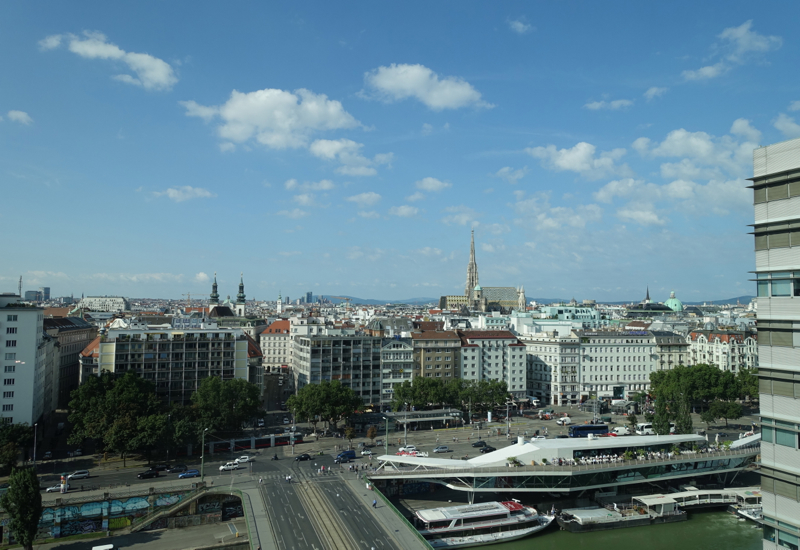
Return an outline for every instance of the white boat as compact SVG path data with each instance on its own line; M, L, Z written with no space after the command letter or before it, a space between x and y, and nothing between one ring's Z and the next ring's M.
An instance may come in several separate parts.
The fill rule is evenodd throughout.
M521 504L515 501L504 501L420 510L416 512L415 524L420 533L433 548L460 548L474 546L481 546L498 542L505 542L521 538L542 530L549 526L555 519L554 515L540 515L535 508Z

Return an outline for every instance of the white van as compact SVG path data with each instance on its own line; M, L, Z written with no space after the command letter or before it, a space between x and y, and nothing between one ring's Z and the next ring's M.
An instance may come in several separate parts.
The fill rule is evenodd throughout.
M636 425L636 435L656 435L651 423L640 423ZM670 421L670 434L675 434L675 424Z
M628 427L624 426L617 426L619 427L614 427L610 432L618 436L626 436L631 434L630 430Z
M537 408L540 406L540 402L539 398L533 396L529 396L527 397L532 407Z

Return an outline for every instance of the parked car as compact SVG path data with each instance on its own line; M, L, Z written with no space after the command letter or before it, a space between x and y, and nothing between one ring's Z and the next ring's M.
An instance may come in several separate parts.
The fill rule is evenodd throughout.
M448 446L442 445L435 447L433 450L434 453L446 453L451 451Z
M42 458L44 460L52 459L52 452L50 451L46 451L48 452L45 452Z
M372 451L370 449L366 449L366 448L361 451L361 456L370 456L372 455Z
M194 469L189 469L182 473L177 477L180 479L189 478L200 477L200 473L198 470Z
M61 484L59 484L54 486L46 488L46 493L59 492L61 491ZM66 489L68 492L70 488L69 484L68 483Z
M79 448L74 451L73 452L73 456L82 456L82 449Z
M480 452L486 454L484 453L489 453L497 450L495 449L497 448L488 445L481 448L480 447Z
M612 435L620 436L631 435L631 432L629 428L625 426L617 426L612 429L609 433Z
M239 464L244 464L242 463L252 462L253 460L252 458L246 455L243 455L239 457L233 461Z
M167 471L171 468L169 464L160 463L153 466L149 469L154 470L159 472L163 471Z
M179 473L186 472L188 469L186 465L182 464L176 464L165 471L168 473Z
M234 462L228 462L225 464L220 466L219 469L220 472L227 471L238 470L238 463Z
M78 470L68 475L67 478L69 480L85 479L90 477L90 474L88 470Z
M481 440L479 440L477 441L472 443L472 447L484 447L487 445L485 441Z
M258 419L257 422L257 426L260 427L264 427L265 425L265 420L263 419Z
M397 450L400 452L411 452L416 451L418 450L416 446L414 445L408 445L404 447L401 447Z
M290 421L288 417L283 417L283 424L285 425L290 424Z
M311 460L311 456L308 454L304 453L299 455L295 458L295 461L304 461Z
M155 478L159 477L159 472L156 470L152 469L138 474L136 478L141 479Z
M556 422L557 425L565 426L571 424L572 422L570 418L571 417L561 417L563 418L559 418Z
M536 435L530 439L533 441L538 440L545 440L547 439L546 436L542 435Z

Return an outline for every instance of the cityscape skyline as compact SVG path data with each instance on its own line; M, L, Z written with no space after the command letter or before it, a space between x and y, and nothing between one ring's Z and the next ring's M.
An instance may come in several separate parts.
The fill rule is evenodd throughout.
M303 10L288 6L250 6L211 18L204 2L170 12L146 2L125 9L101 3L79 13L55 2L38 11L23 4L6 4L1 45L11 56L0 111L2 186L7 204L31 206L0 212L5 227L17 231L4 242L0 292L15 292L21 274L25 290L52 287L54 296L76 294L170 297L208 293L216 270L222 296L235 296L241 271L249 298L274 301L280 291L296 299L307 292L392 300L463 293L472 228L482 282L525 289L527 296L559 296L610 302L629 300L649 287L653 300L664 301L673 289L686 302L752 295L753 242L746 225L754 223L749 185L754 147L799 136L800 91L791 76L799 45L791 31L795 3L766 14L745 2L632 6L618 12L599 5L486 5L477 10L451 2L425 7L425 19L405 6L362 6L348 10L318 2Z

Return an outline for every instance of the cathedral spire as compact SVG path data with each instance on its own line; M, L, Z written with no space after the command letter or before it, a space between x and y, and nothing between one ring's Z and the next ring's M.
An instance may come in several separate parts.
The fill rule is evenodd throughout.
M239 304L245 304L245 298L243 278L243 273L241 273L240 278L239 291L237 295L237 299L236 303Z
M465 294L467 297L471 296L472 292L479 283L478 270L475 258L474 229L471 232L471 239L470 258L467 270L467 279L465 287Z
M212 292L210 295L209 303L213 305L219 305L219 300L218 287L216 277L216 271L214 274L214 281L212 285Z
M650 303L651 301L651 299L649 293L649 286L648 284L646 294L645 303Z

